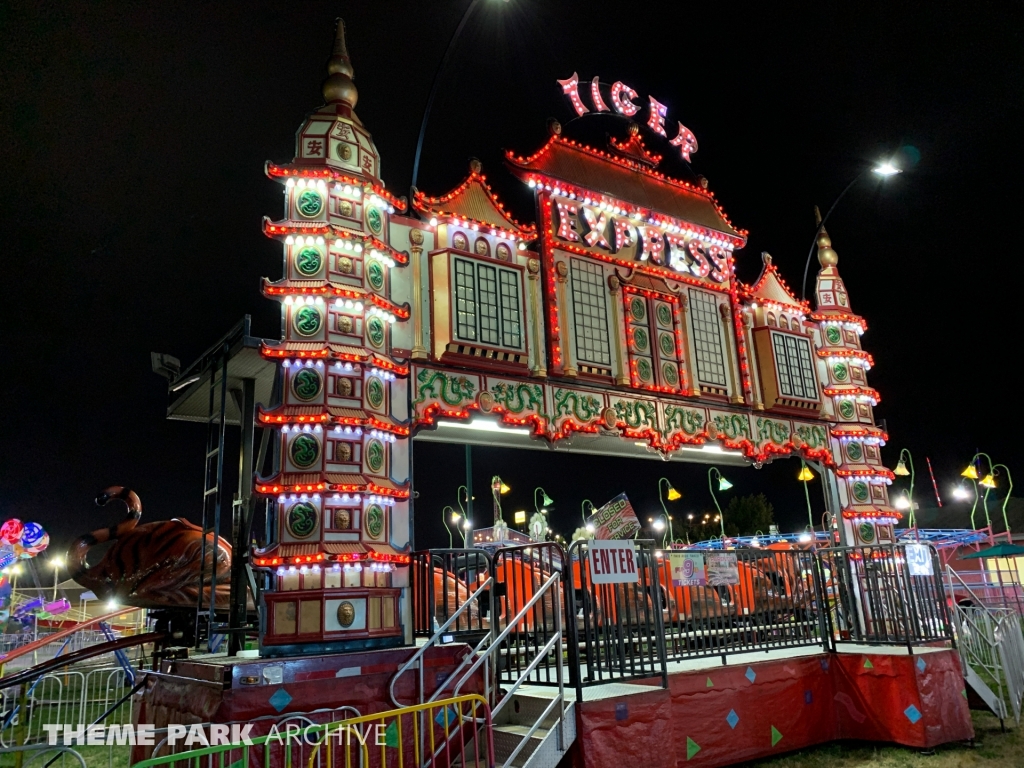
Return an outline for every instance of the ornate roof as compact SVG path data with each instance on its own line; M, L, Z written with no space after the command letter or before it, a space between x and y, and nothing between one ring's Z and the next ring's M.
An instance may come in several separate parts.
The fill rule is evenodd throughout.
M625 202L731 236L741 246L746 240L747 232L734 227L710 191L700 186L669 177L650 168L648 164L592 148L556 134L536 153L528 157L518 157L510 152L506 153L507 161L515 175L525 180L537 175L558 180L584 188L594 193L603 193Z
M748 300L774 303L782 305L786 308L806 314L810 309L809 302L797 299L780 275L772 261L772 257L766 252L762 252L763 267L762 271L754 285L749 287L744 286L741 290L741 295Z
M431 197L418 190L414 191L412 207L426 217L448 218L455 217L469 220L486 226L511 232L521 239L533 240L536 236L536 227L532 224L525 225L518 222L508 213L496 195L486 182L486 177L480 171L480 162L474 160L470 166L470 173L460 185L446 194L438 197Z

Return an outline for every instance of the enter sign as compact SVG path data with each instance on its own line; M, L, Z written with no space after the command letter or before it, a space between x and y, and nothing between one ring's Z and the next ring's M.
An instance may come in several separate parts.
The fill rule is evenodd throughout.
M630 541L610 540L594 540L589 543L590 573L592 582L596 584L627 583L639 583L639 577L636 565L636 557L634 543Z

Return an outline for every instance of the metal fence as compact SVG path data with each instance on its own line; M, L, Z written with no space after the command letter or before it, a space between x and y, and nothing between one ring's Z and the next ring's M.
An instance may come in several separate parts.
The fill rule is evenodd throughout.
M467 610L458 613L476 590L479 584L492 573L492 562L487 552L477 549L441 549L413 553L411 567L411 586L413 594L413 612L414 634L418 637L430 637L453 616L460 614L448 629L453 638L479 636L490 631L490 600L474 600Z
M660 561L660 580L664 608L667 658L673 660L795 647L820 646L827 642L828 628L820 607L823 603L817 559L812 551L743 549L724 553L707 553L703 555L727 559L728 577L714 584L678 586L673 580L671 552L665 552Z
M577 689L578 698L582 700L582 688L609 682L619 682L661 676L663 685L667 686L666 654L658 560L653 540L634 541L637 577L636 583L603 584L594 582L590 542L580 539L570 545L566 562L566 587L568 625L570 640L568 644L570 676Z
M953 639L938 557L933 547L923 544L897 544L871 547L840 547L821 550L817 553L829 609L828 616L836 643L848 642L872 645L906 645L911 652L913 647Z
M495 631L509 630L502 641L497 674L500 681L507 683L519 680L530 665L536 663L527 676L527 681L534 684L558 685L557 664L553 654L545 654L545 658L538 661L537 657L564 625L564 598L561 588L548 590L511 628L508 624L519 614L554 573L562 573L565 554L561 546L550 541L541 544L503 548L495 553L493 563L495 578Z

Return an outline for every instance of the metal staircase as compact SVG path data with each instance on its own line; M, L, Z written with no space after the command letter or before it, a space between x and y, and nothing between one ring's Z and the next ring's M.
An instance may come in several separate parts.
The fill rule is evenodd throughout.
M508 667L509 637L520 631L545 598L561 606L561 573L556 571L546 578L516 615L505 620L503 629L497 633L494 605L495 580L492 574L481 581L463 603L395 674L390 683L389 693L393 704L400 707L395 691L396 683L407 672L416 670L418 674L417 695L419 705L450 696L457 697L471 681L483 681L485 697L491 705L492 724L479 723L478 728L490 727L494 743L496 768L555 768L576 738L574 703L566 701L564 686L564 654L561 611L556 611L554 630L550 638L534 650L514 680L503 679L499 688L497 671ZM424 687L423 658L429 648L452 641L452 630L474 609L495 619L486 634L475 643L446 681L427 697ZM521 690L538 667L553 654L555 661L555 685L527 693ZM423 766L433 765L433 757L424 751Z
M968 595L953 605L953 621L967 688L967 697L972 708L987 708L1000 719L1001 726L1011 715L1019 726L1024 695L1024 634L1021 627L1021 616L1014 610L987 607L951 567L946 566L950 594L956 594L955 590Z

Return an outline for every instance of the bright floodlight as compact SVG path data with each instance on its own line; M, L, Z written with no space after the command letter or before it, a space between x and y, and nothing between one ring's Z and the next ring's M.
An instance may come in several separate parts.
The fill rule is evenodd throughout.
M659 517L653 523L653 529L659 532L663 531L665 527L665 523L663 519Z
M873 172L881 176L889 176L901 173L901 169L897 168L891 162L885 162L873 169Z
M905 496L901 496L895 501L895 506L897 509L904 510L910 508L910 503L909 499Z
M956 486L952 492L954 497L960 500L965 500L970 498L970 494L967 489L962 486Z

